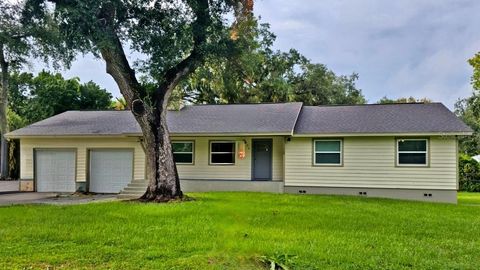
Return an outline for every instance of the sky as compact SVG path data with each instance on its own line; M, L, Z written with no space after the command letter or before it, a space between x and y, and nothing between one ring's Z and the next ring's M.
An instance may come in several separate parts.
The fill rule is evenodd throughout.
M466 61L480 50L480 0L404 0L396 1L374 0L255 0L255 14L261 16L261 21L270 24L272 30L277 36L274 48L285 51L293 47L314 62L326 64L334 73L347 75L354 72L360 75L357 85L363 92L370 104L385 96L392 98L412 96L418 98L426 97L443 103L452 110L456 100L470 95L472 91L470 80L472 69ZM116 97L120 96L117 86L105 71L105 63L87 55L78 59L69 70L61 71L67 77L77 76L84 82L92 80L108 90ZM36 64L31 71L37 71L42 67Z

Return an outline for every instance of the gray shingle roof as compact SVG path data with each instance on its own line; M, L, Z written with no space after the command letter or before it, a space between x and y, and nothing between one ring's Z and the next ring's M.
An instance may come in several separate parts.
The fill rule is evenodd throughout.
M295 134L338 134L361 133L467 133L473 131L459 119L441 103L416 103L414 104L385 104L341 106L304 106L298 120L295 130Z
M285 103L283 104L206 105L187 106L179 111L168 111L167 118L170 132L175 135L202 134L267 134L290 135L293 131L298 135L345 134L369 133L373 134L390 133L449 133L460 134L469 133L473 131L461 121L441 103L419 104L395 104L373 105L333 106L304 106L300 103ZM41 136L108 135L112 136L125 135L141 136L141 129L130 111L69 111L6 134L8 137Z
M253 104L209 105L187 106L179 111L169 111L167 115L168 123L170 132L179 134L188 133L200 134L203 133L209 134L238 133L271 133L292 134L294 128L299 114L302 107L302 103L280 103L278 104Z
M302 103L284 103L282 104L201 105L185 107L179 111L168 111L167 117L170 133L175 134L287 134L292 134L298 116L302 107ZM109 135L141 135L141 130L130 111L68 111L7 134L9 137L28 136Z
M142 134L138 124L130 111L68 111L46 119L28 126L14 131L7 134L8 137L25 136L62 136L85 135L109 135Z

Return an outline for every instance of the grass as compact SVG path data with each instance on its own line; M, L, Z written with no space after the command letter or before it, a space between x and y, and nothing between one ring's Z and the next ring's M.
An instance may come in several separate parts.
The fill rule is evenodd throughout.
M259 258L276 258L292 255L292 261L287 262L296 269L478 269L480 258L480 194L464 193L459 196L460 205L425 203L353 197L247 193L204 193L191 195L197 200L189 202L164 204L149 204L116 202L66 206L35 205L0 207L0 269L265 269Z

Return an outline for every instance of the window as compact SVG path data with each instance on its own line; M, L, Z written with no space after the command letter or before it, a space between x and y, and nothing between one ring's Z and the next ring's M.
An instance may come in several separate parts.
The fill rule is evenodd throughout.
M342 165L342 140L314 140L314 165Z
M194 158L194 142L192 141L175 141L173 142L172 143L172 148L174 159L177 164L193 164Z
M398 139L397 142L397 165L400 166L404 165L413 166L426 166L428 163L428 157L427 153L428 149L428 143L427 139Z
M225 141L219 142L221 141L213 141L215 142L210 142L210 164L218 165L233 164L235 163L235 142Z

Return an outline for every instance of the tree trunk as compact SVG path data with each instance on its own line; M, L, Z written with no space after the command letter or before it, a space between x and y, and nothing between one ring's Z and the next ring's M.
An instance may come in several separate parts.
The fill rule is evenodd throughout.
M0 44L0 60L1 74L0 97L0 179L5 179L8 175L8 144L5 135L8 131L7 115L8 97L8 78L9 74L8 69L8 64L5 59L4 54L3 45Z
M147 168L146 177L149 183L145 193L140 200L161 202L179 199L183 197L177 170L176 165L174 161L170 138L166 120L167 108L159 110L156 110L147 117L150 119L156 119L155 121L148 123L149 127L145 128L150 132L144 132L143 142L146 156L146 162ZM144 124L140 121L140 125Z
M106 63L107 73L113 77L142 130L143 136L142 144L146 155L146 179L149 183L146 192L140 199L144 201L150 201L163 202L182 198L183 194L180 188L180 184L177 169L173 159L173 156L166 118L168 101L172 91L178 81L173 79L170 84L160 87L152 98L155 104L151 105L145 104L142 98L147 96L143 88L138 82L133 71L130 67L120 43L119 39L116 39L113 48L104 49L101 51L102 56Z

